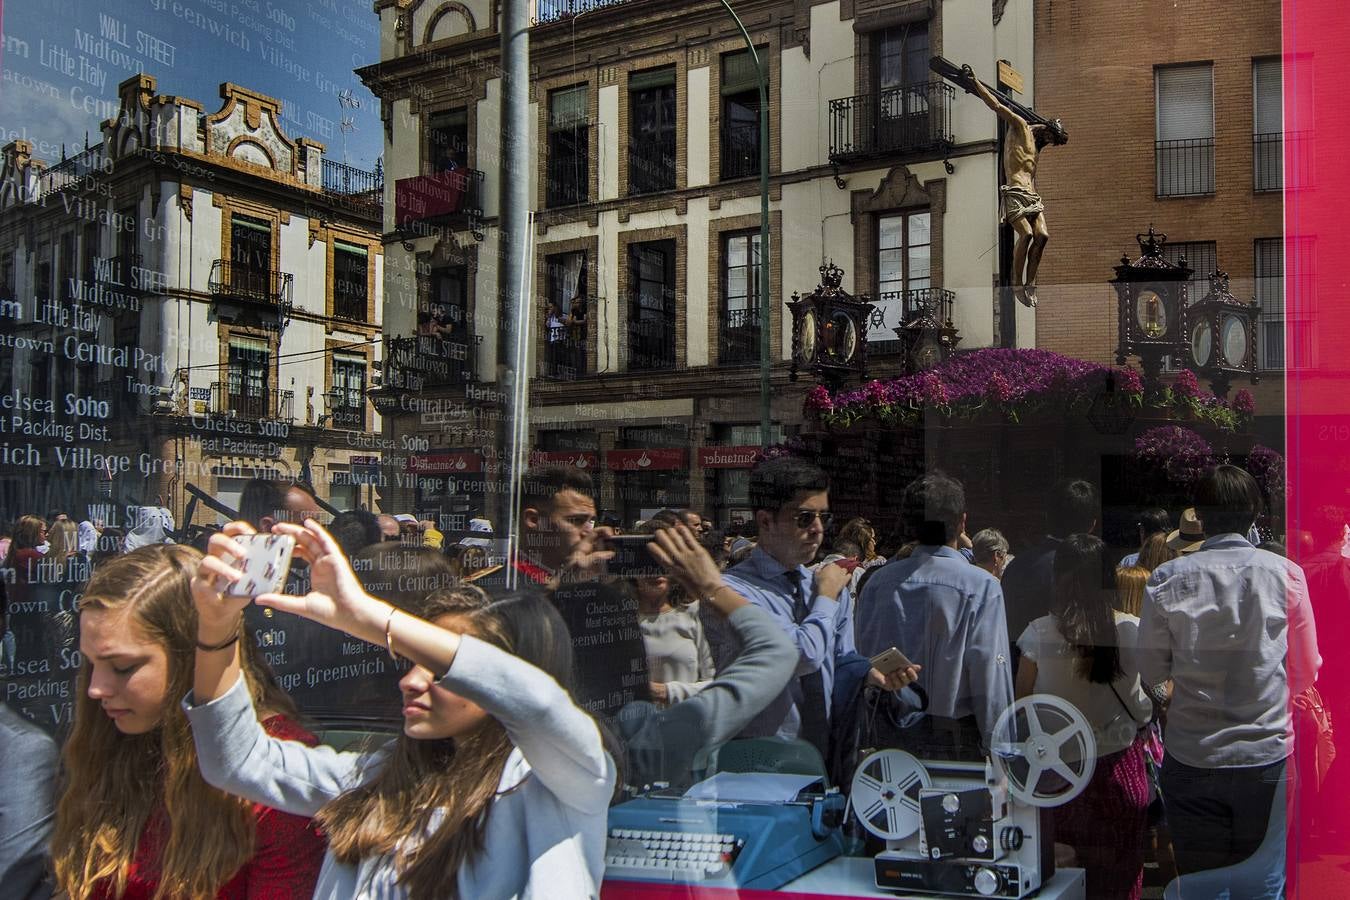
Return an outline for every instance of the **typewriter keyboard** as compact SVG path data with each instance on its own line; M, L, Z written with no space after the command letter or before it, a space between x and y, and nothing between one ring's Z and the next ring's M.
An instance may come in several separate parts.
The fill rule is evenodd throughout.
M609 831L605 858L607 878L683 882L695 882L726 877L745 843L733 835L689 832L613 828Z

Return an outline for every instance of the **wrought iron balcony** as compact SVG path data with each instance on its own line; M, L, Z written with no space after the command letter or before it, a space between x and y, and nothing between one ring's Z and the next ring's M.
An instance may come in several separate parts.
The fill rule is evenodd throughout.
M209 292L216 296L247 300L288 310L292 301L293 274L237 263L224 259L216 259L213 263L208 282Z
M396 180L395 188L395 230L406 233L417 233L419 228L439 224L450 224L461 218L472 228L483 216L483 187L485 175L482 171L463 167L434 174Z
M721 132L720 155L721 178L731 179L758 175L760 166L760 141L761 133L759 123L739 123L723 125Z
M378 215L382 208L384 179L382 167L378 164L375 170L363 170L325 158L322 162L322 188L325 193L340 200L355 211L370 215Z
M675 321L636 320L629 319L628 330L627 369L631 371L670 370L676 367Z
M635 0L536 0L533 22L537 25L542 25L569 19L587 12L609 7L624 5Z
M478 351L482 338L472 337L466 342L445 340L433 335L392 338L386 341L382 385L386 392L413 392L427 389L469 384L476 380Z
M953 145L951 108L955 92L952 86L941 80L913 84L830 101L830 159L833 164L890 155L945 154Z
M722 366L731 366L757 364L760 358L760 309L756 307L739 309L723 309L719 315L719 326L718 364Z
M363 392L346 391L340 388L335 388L325 395L327 422L329 427L361 431L366 430L366 420L365 397Z
M1212 138L1160 141L1155 142L1156 178L1156 197L1180 197L1213 195L1215 188L1215 144Z
M629 174L629 194L635 195L675 189L676 183L676 144L674 134L668 132L652 135L630 135L628 156Z
M954 327L953 320L955 292L940 288L926 288L906 291L884 292L877 295L869 323L869 330L884 329L889 321L896 322L891 328L912 324L923 318L931 328ZM869 339L868 346L870 355L884 355L903 352L905 342L889 336L892 332L888 328L884 339ZM886 314L888 310L899 309L898 318Z
M557 380L574 380L587 374L587 338L585 333L564 326L548 329L545 337L544 356L541 378Z
M238 382L214 382L210 384L210 410L217 415L228 415L251 420L269 419L289 423L294 422L294 391L268 388L250 385L247 379L242 379Z
M89 180L97 175L110 173L112 169L111 160L107 158L104 152L104 145L100 143L51 167L41 174L39 185L39 195L44 198L59 191L72 187L78 188L89 187Z
M1258 192L1278 192L1284 189L1297 190L1307 187L1310 182L1310 132L1297 132L1283 133L1253 134L1253 191Z

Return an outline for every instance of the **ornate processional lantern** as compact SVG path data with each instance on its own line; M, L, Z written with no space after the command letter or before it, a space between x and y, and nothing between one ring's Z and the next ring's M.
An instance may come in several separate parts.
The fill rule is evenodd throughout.
M1216 271L1209 276L1210 290L1204 298L1188 307L1186 311L1186 332L1189 337L1188 367L1208 379L1215 394L1226 399L1233 375L1247 375L1253 385L1258 382L1256 351L1256 324L1260 309L1257 302L1243 303L1229 291L1229 277L1226 272Z
M1193 273L1183 256L1177 264L1164 259L1162 251L1167 239L1165 234L1157 234L1151 225L1148 233L1136 235L1142 255L1132 262L1126 255L1115 268L1116 277L1111 282L1117 292L1119 332L1116 363L1123 366L1130 355L1139 356L1144 373L1146 391L1158 391L1164 357L1181 359L1186 351L1188 339L1183 320L1188 301L1188 283Z
M830 263L819 268L823 280L815 291L804 297L795 292L786 304L792 316L792 353L789 379L796 382L799 368L811 370L821 383L833 391L855 374L861 380L866 378L867 356L867 325L874 306L865 296L855 297L842 289L843 270Z

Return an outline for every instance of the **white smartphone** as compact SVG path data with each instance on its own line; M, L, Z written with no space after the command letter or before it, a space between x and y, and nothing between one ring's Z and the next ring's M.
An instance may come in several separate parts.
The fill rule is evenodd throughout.
M226 593L232 596L256 597L260 595L281 590L288 572L296 540L290 536L267 533L237 536L233 540L246 548L245 558L236 561L234 567L242 571L244 576L227 587Z
M871 665L884 675L888 675L895 671L914 665L901 651L894 647L892 647L870 658Z

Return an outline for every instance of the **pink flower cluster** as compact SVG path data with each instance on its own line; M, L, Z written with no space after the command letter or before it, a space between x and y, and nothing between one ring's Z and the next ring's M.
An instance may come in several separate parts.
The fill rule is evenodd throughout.
M1255 414L1255 405L1253 395L1247 389L1242 389L1237 392L1231 404L1231 408L1236 412L1241 415L1249 417Z
M1196 373L1188 369L1183 369L1178 374L1172 388L1175 394L1184 398L1199 398L1201 394L1201 389Z
M834 411L834 403L827 388L822 385L818 385L808 393L805 401L806 409L811 412L828 413Z
M1213 447L1199 434L1191 429L1173 425L1168 425L1149 429L1136 438L1134 446L1135 452L1140 461L1159 469L1175 484L1181 487L1189 487L1208 469L1215 464Z
M805 400L808 411L824 413L845 424L869 414L886 421L910 415L923 408L942 408L953 416L970 415L991 407L1015 417L1019 409L1084 406L1106 389L1106 375L1115 373L1117 391L1137 400L1142 398L1142 381L1136 371L1103 366L1043 350L990 348L958 354L937 367L924 372L887 381L872 381L860 388L838 393L827 400L814 389Z

